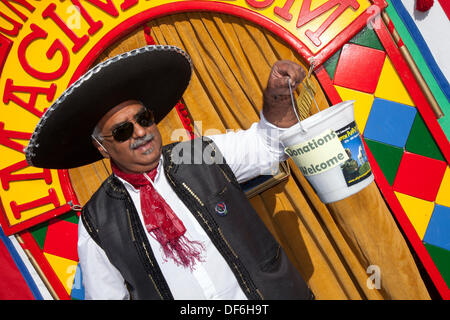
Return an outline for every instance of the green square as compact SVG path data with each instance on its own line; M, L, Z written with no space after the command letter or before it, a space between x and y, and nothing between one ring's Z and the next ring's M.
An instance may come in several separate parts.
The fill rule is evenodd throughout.
M338 50L338 51L331 56L328 60L324 62L324 66L331 79L333 80L336 69L339 58L340 57L341 49Z
M448 286L450 287L450 251L447 250L427 243L424 243L424 245L427 250L440 273L447 285Z
M65 221L73 223L78 224L79 218L76 211L69 211L69 212L64 214L59 217L61 220L65 220Z
M391 186L395 179L397 172L399 166L403 155L403 149L390 145L378 142L365 138L365 140L378 165L382 171L385 177Z
M410 152L438 160L445 161L445 160L440 150L422 118L419 113L417 113L410 131L405 147L406 150Z
M384 47L382 45L373 29L369 29L367 26L363 29L350 40L349 43L357 44L360 45L376 49L384 51Z
M29 229L33 237L36 241L39 247L40 247L42 251L44 246L48 225L48 222L44 222Z

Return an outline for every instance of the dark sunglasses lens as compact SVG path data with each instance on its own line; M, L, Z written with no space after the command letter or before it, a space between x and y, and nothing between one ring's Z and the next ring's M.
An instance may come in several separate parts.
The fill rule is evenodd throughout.
M119 142L123 142L129 139L133 134L134 130L134 126L132 122L126 122L114 129L112 133L115 140ZM139 125L143 127L147 127L151 126L154 122L154 118L153 113L149 110L146 109L140 113L136 117L136 121Z
M137 116L136 121L140 126L144 127L148 127L154 124L154 117L151 111L150 111L146 109Z
M130 122L126 122L113 130L113 136L115 140L119 142L123 142L127 140L132 136L134 129L134 125Z

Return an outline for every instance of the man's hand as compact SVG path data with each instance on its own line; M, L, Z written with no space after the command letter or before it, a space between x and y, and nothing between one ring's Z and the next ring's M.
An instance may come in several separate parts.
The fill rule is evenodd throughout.
M289 91L288 82L289 81L291 82L291 86L293 90L302 82L306 75L304 69L299 65L291 61L287 60L281 60L274 63L272 67L271 72L269 77L266 91L270 91L269 93L272 95L279 95L283 96L290 95Z
M270 122L278 127L287 128L297 123L297 119L292 107L288 82L289 80L293 91L302 82L306 75L304 69L299 65L291 61L285 60L279 60L272 67L264 94L263 113L265 118Z

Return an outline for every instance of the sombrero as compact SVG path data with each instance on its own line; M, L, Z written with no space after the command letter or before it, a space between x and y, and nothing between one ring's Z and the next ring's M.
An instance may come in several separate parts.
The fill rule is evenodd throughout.
M103 157L92 144L91 136L97 123L111 108L127 100L138 100L153 111L157 123L162 120L181 98L190 80L192 70L190 57L182 50L173 46L165 46L155 45L140 48L119 55L109 59L93 67L63 92L61 96L49 107L41 118L34 131L28 145L24 150L27 162L32 166L43 168L60 169L67 169L82 166L99 160Z

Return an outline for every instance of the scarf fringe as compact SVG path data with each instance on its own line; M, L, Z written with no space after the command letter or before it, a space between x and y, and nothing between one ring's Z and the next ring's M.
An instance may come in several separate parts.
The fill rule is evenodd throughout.
M161 245L161 247L165 256L165 261L170 258L178 265L176 266L182 266L186 268L190 268L191 271L195 269L196 262L205 262L201 254L205 249L203 243L199 241L191 241L184 236L184 235L178 238L167 241L163 241L164 236L160 229L153 229L152 232L156 239Z

